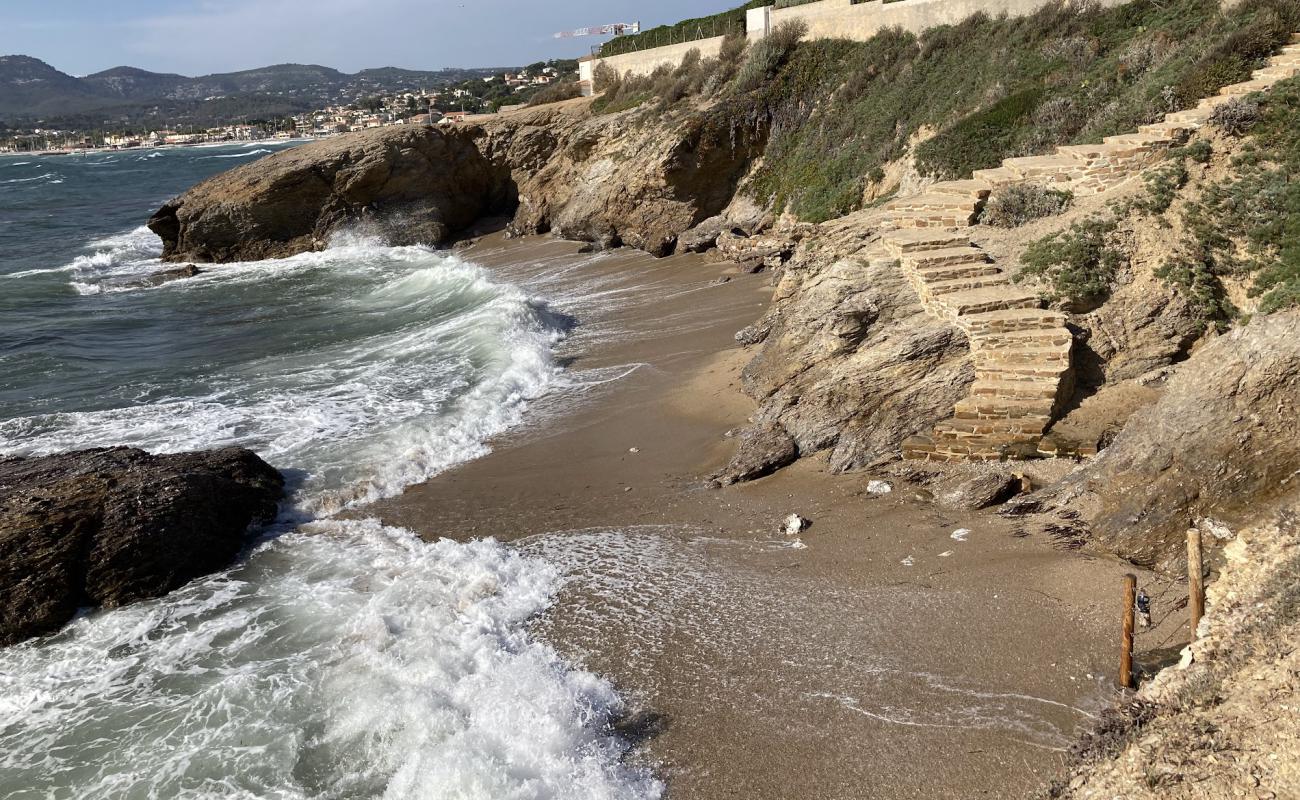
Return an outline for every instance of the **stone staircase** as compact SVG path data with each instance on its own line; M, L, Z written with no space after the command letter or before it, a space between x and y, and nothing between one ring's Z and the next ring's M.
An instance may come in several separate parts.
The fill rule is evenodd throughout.
M1022 182L1069 190L1078 196L1102 193L1164 159L1166 151L1208 121L1219 104L1263 90L1300 72L1300 33L1247 82L1224 87L1216 96L1203 99L1195 108L1166 115L1162 122L1142 126L1134 133L1107 137L1102 144L1061 146L1051 155L1006 159L1000 167L976 171L971 179L940 182L928 187L923 194L895 199L885 207L882 241L901 266L927 311L957 325L969 338L976 372L970 395L956 404L953 417L936 425L930 434L911 437L901 446L905 458L948 461L997 460L1043 456L1095 454L1095 447L1069 445L1044 436L1074 389L1070 356L1073 340L1063 313L1042 309L1038 294L1013 285L1009 275L959 230L973 225L989 196L1001 188Z

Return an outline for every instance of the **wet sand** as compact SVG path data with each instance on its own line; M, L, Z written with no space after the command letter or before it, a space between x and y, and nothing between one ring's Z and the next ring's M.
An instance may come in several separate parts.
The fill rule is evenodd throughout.
M537 401L526 424L493 443L494 452L363 511L431 538L496 536L558 565L568 579L553 609L535 624L537 633L575 662L610 679L628 700L630 715L623 732L638 744L630 757L654 765L674 798L957 798L1022 796L1052 777L1076 731L1114 697L1119 581L1128 565L1057 549L1049 538L989 512L951 513L919 498L902 482L887 496L867 493L868 474L832 475L816 456L761 481L720 490L703 489L701 478L727 461L733 442L724 434L743 424L753 404L739 392L739 371L751 354L737 347L732 334L759 317L771 293L766 276L734 275L725 285L713 283L726 268L691 255L656 261L636 252L584 257L571 242L489 239L466 254L506 279L552 299L552 310L573 317L574 333L561 349L573 387ZM813 527L793 539L778 531L782 519L793 511L813 520Z

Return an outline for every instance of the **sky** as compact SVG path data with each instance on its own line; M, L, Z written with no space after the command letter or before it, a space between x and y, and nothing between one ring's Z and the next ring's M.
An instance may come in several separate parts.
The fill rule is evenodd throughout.
M642 22L646 27L713 13L739 5L741 0L116 0L0 0L0 55L22 54L36 57L65 72L79 76L121 65L192 75L224 72L289 62L322 64L349 72L380 65L429 70L452 66L514 66L549 58L577 57L605 38L554 40L553 32L616 22Z

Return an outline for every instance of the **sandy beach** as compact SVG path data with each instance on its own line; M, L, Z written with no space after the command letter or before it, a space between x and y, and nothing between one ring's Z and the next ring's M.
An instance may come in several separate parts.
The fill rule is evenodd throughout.
M894 475L831 474L815 455L769 478L720 490L704 488L702 478L727 461L733 442L726 434L744 423L753 403L741 393L739 373L749 355L732 336L763 313L772 288L766 275L743 275L694 255L655 260L640 253L578 255L578 245L551 240L487 237L465 253L503 278L553 298L553 311L573 316L573 333L560 352L577 387L537 401L527 423L493 443L493 452L362 511L430 538L498 537L559 566L568 579L554 607L536 623L536 633L573 661L611 679L629 702L625 733L637 743L630 757L653 764L675 798L950 798L1022 796L1051 778L1078 730L1113 699L1121 576L1130 566L1060 548L1051 538L993 513L946 511ZM792 511L812 520L812 527L793 538L778 529ZM888 495L868 492L871 477L892 482ZM1151 645L1171 635L1168 625L1142 637Z

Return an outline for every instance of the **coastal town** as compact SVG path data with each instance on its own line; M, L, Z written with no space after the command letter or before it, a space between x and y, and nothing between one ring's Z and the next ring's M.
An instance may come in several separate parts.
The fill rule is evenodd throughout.
M387 93L357 94L349 99L309 111L268 119L244 119L208 126L163 124L149 129L127 126L94 130L46 127L34 122L31 126L0 129L0 153L40 153L53 154L250 141L316 139L367 129L398 125L454 125L476 115L493 114L521 107L544 90L577 81L576 61L555 60L463 81Z

